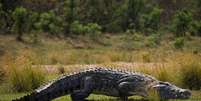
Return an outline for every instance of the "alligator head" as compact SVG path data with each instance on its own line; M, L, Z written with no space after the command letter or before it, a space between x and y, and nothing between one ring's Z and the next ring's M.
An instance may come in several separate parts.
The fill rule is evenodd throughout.
M159 83L153 86L153 87L158 93L161 99L186 99L190 98L191 94L191 92L189 90L180 88L174 85L167 82L162 82L160 81Z

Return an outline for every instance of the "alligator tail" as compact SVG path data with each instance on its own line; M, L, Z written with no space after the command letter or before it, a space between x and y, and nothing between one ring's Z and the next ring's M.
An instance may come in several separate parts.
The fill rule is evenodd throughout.
M75 75L63 76L58 79L52 81L45 85L40 87L30 94L22 97L18 99L12 101L51 101L51 100L56 98L62 96L72 93L73 90L77 88L80 84L80 80L79 79L80 75L79 74Z

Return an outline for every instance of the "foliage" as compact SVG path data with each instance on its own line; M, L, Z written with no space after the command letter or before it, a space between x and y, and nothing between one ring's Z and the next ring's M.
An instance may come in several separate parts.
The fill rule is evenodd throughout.
M160 45L161 38L161 34L157 34L159 33L155 34L152 34L147 37L145 41L146 46L151 47L158 47L156 46Z
M0 5L0 31L4 28L5 24L5 20L3 18L4 13L1 2Z
M134 30L127 30L126 32L126 36L125 34L122 39L123 39L123 41L120 46L121 49L126 50L130 50L139 49L143 47L144 47L144 43L140 42L144 40L144 37L142 33L137 32Z
M133 29L134 27L135 30L139 29L140 22L139 21L140 17L140 13L141 15L144 9L144 7L145 1L143 0L129 0L128 2L127 17L127 21L128 19L127 24L128 28Z
M57 17L53 11L49 11L51 12L47 12L40 14L40 16L39 20L36 24L35 22L35 27L39 30L46 32L49 32L54 35L61 33L63 29L62 27L63 25L62 20L58 15Z
M173 19L173 23L172 24L174 25L172 25L174 33L175 33L177 37L181 36L185 36L185 34L187 31L188 33L191 26L191 22L192 24L193 18L192 13L186 10L181 10L183 11L178 11L175 15Z
M150 32L155 31L157 31L160 27L160 19L162 11L162 10L156 7L154 8L153 9L150 13L146 14L143 15L141 19L140 23L142 23L142 26L143 30Z
M27 23L26 21L27 25L27 32L29 32L37 30L35 26L33 25L38 22L39 18L39 13L33 11L29 11L29 14L27 18Z
M16 33L22 35L20 34L24 33L27 28L26 21L27 23L28 13L27 9L26 9L22 7L17 7L19 8L16 8L12 14L14 20L13 31Z
M184 45L185 40L184 37L178 37L180 38L176 38L174 42L174 47L178 49L182 49Z
M181 72L182 82L184 86L194 90L200 90L201 88L201 64L196 62L194 62L187 64L183 65Z
M201 21L194 21L192 24L191 29L190 27L190 32L194 35L196 35L201 36Z
M70 29L71 33L81 35L90 35L91 38L95 38L99 33L100 35L101 29L101 28L98 24L94 23L89 23L85 25L82 24L77 21L74 21L71 25Z
M74 34L85 34L86 30L85 31L84 25L80 24L80 22L79 21L75 21L71 24L70 28L70 32Z

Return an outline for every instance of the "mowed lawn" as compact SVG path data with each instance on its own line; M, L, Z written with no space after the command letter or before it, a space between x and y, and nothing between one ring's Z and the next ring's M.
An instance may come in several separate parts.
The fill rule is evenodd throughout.
M121 101L118 98L105 96L101 95L97 95L91 94L88 98L89 101ZM0 94L0 101L10 101L14 99L18 98L27 94L28 93L12 93L8 94ZM190 99L186 100L167 100L170 101L201 101L201 91L192 91L193 95ZM129 100L130 101L148 101L147 99L136 96L132 96L134 97L130 97ZM70 96L68 95L66 96L64 96L56 99L53 101L71 101Z

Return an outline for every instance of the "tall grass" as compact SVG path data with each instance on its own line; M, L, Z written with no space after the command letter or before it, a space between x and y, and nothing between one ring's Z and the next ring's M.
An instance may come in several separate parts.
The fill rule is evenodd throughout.
M187 64L182 65L181 70L181 80L183 84L183 86L184 86L191 89L196 90L200 90L201 88L201 64L196 62L192 62Z
M41 68L34 67L33 69L32 65L34 60L31 59L32 57L28 50L21 50L16 57L14 57L10 54L5 55L4 58L4 64L6 72L7 80L6 80L10 86L12 91L29 91L38 87L44 81L45 77L45 76L40 69Z

